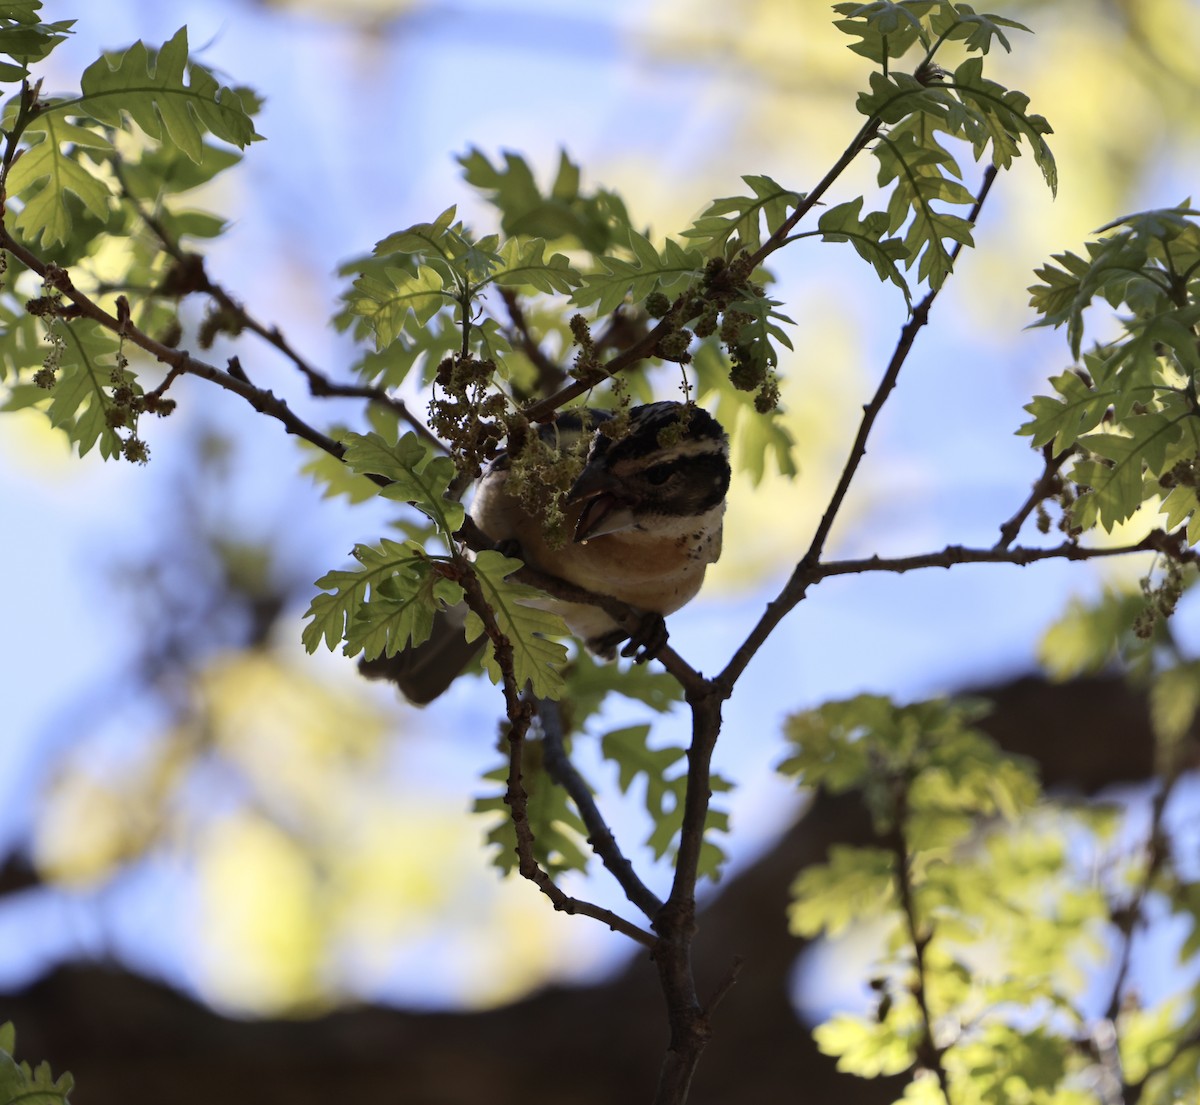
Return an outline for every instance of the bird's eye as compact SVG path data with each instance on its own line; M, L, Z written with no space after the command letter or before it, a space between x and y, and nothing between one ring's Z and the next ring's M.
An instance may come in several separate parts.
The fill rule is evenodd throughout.
M652 484L657 485L662 485L672 478L676 471L673 465L665 464L660 464L651 467L646 470L644 474L646 480Z

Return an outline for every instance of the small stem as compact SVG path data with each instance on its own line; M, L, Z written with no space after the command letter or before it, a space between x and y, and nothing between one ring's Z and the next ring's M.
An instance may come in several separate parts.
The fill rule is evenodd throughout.
M895 878L898 897L913 955L916 978L912 991L921 1015L924 1035L917 1057L919 1063L936 1074L946 1105L953 1105L948 1074L942 1061L945 1049L935 1043L933 1017L929 1006L927 993L928 971L925 955L933 934L923 926L919 918L915 889L912 879L911 858L904 826L907 815L907 791L901 788L896 798L895 825L888 838L895 864ZM902 782L898 786L902 788L907 785Z
M650 918L654 917L662 907L662 902L641 880L630 861L621 851L611 829L600 812L588 784L568 756L565 747L561 711L556 701L540 701L538 709L543 734L544 762L548 776L566 791L575 805L588 831L588 840L593 850L624 891L628 900Z
M551 901L555 909L571 914L580 914L600 921L610 928L649 948L657 946L652 934L609 910L588 901L567 895L537 861L534 847L535 839L528 817L528 795L521 780L524 742L534 714L534 701L521 695L514 674L512 645L498 626L470 564L461 553L455 552L455 559L462 572L459 580L464 590L464 598L471 610L479 616L492 643L496 660L502 674L502 684L508 720L509 770L505 798L509 807L517 842L518 872L537 886Z
M1045 500L1054 496L1060 487L1058 474L1068 458L1074 451L1074 447L1067 448L1060 453L1054 455L1051 444L1047 444L1043 449L1044 468L1026 500L1013 516L1000 526L1000 536L996 544L996 549L1006 549L1015 541L1023 525L1033 511Z
M199 256L187 252L169 232L162 220L146 208L145 204L128 189L119 159L114 164L116 176L124 195L145 225L158 239L167 253L179 263L198 262L197 290L211 296L223 310L234 316L242 328L249 330L283 354L305 376L312 397L338 397L366 399L388 409L404 422L424 441L439 452L447 452L446 446L411 412L403 401L389 394L383 388L367 385L334 383L331 378L308 362L289 342L278 326L264 324L220 284L210 278Z
M863 407L863 415L846 463L806 553L797 565L777 599L772 602L716 680L725 694L730 693L734 683L775 627L804 597L818 570L826 541L866 452L870 433L886 401L897 382L901 370L921 329L927 324L930 310L940 289L930 288L902 329L894 352L872 399ZM977 199L967 219L972 223L976 222L997 175L995 165L985 171ZM789 218L771 238L785 239L795 222ZM959 241L951 251L951 265L956 261L964 245Z

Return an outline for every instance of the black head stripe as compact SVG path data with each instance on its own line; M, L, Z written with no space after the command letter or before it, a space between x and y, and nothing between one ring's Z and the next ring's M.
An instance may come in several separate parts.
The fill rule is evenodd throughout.
M686 419L682 440L690 442L712 441L724 443L725 433L717 420L701 408L692 407L687 413L681 403L665 401L632 408L630 412L629 433L619 440L614 441L598 434L593 445L592 457L605 456L610 464L626 459L643 457L661 448L660 437L665 431L670 432L679 426L682 419Z

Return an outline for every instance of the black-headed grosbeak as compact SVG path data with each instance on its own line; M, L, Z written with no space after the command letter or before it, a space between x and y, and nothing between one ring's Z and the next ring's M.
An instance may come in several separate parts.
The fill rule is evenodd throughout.
M730 480L727 436L718 421L702 409L668 401L631 408L625 433L611 437L598 428L614 417L611 412L589 409L566 412L541 430L543 440L563 449L578 445L580 435L590 435L584 466L562 503L570 538L558 545L549 537L544 519L505 490L511 468L507 453L494 458L480 479L469 513L478 527L500 547L513 550L530 568L633 606L657 621L685 605L699 591L708 565L720 557L725 499ZM410 701L423 705L443 692L480 649L482 641L467 642L462 631L462 612L449 611L437 619L429 642L403 651L376 672L394 680ZM629 634L600 606L548 598L544 601L594 653L609 660Z

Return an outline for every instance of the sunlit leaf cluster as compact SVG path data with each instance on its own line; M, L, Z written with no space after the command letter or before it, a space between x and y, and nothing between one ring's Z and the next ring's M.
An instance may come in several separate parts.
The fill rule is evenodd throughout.
M834 937L867 922L880 931L881 954L870 975L875 1006L867 1013L837 1013L815 1031L817 1042L845 1070L867 1078L911 1072L906 1100L1087 1102L1086 1088L1105 1075L1105 1059L1091 1043L1113 1028L1137 1060L1123 1075L1145 1100L1170 1101L1174 1092L1196 1093L1196 994L1152 1008L1127 1000L1114 1027L1095 1017L1086 968L1100 962L1121 935L1121 905L1146 869L1140 856L1115 858L1105 879L1081 856L1107 848L1117 824L1115 810L1071 808L1046 801L1027 766L1006 756L971 725L980 715L979 703L926 702L902 707L876 696L861 696L791 717L786 730L795 750L781 768L799 781L834 793L859 792L870 813L877 841L865 846L834 846L825 863L807 868L794 883L790 921L798 935ZM1193 937L1180 953L1185 961L1195 954L1196 894L1171 876L1159 889L1179 912L1190 912Z
M1069 476L1080 492L1073 502L1071 517L1077 529L1114 528L1147 503L1158 507L1168 529L1185 528L1189 545L1200 539L1200 503L1196 493L1200 438L1196 385L1200 362L1196 325L1200 317L1200 230L1194 212L1187 203L1127 217L1104 228L1104 236L1087 243L1083 254L1063 253L1037 271L1041 282L1030 289L1040 325L1065 326L1072 354L1080 363L1052 380L1054 395L1036 397L1026 408L1033 417L1020 428L1038 446L1050 444L1055 452L1074 450ZM1098 299L1117 313L1121 335L1083 351L1085 311Z
M0 49L21 64L0 64L0 81L19 85L3 109L1 174L7 199L7 226L52 263L70 271L72 281L118 315L117 293L137 288L130 318L137 326L171 344L179 340L178 300L205 285L200 257L185 251L185 244L215 237L224 229L224 219L189 208L178 198L239 161L238 149L257 139L251 116L258 104L251 93L221 85L208 70L189 58L186 28L156 51L139 43L125 51L100 58L83 72L78 96L43 96L27 67L42 59L70 32L71 22L37 23L37 1L5 6L0 18ZM148 400L120 343L92 319L74 316L68 295L11 258L0 298L0 324L7 336L0 364L6 409L41 408L83 455L97 446L101 457L145 461L149 451L138 426L142 414L168 415L174 403Z

